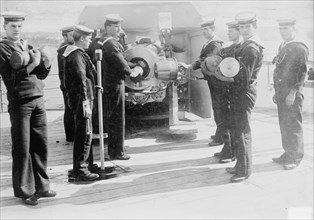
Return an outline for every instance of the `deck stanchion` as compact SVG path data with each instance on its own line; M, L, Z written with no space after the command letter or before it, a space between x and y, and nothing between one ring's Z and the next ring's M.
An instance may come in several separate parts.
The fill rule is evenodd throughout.
M102 94L103 90L102 90L101 71L101 65L102 55L102 51L101 49L97 49L95 52L95 56L97 61L97 85L98 91L97 89L98 99L98 108L99 128L99 140L100 152L100 156L101 170L105 170L104 157L104 143L103 124L103 111Z
M101 165L97 172L99 174L100 178L100 179L104 179L113 178L117 176L121 173L123 172L127 172L124 167L113 165L115 166L106 166L105 168L104 147L104 138L105 138L109 137L107 133L103 133L103 108L102 95L103 91L102 84L102 76L101 68L102 54L102 50L98 48L95 52L95 56L97 61L97 85L96 85L98 97L98 106L99 128L99 137L100 157L100 161Z

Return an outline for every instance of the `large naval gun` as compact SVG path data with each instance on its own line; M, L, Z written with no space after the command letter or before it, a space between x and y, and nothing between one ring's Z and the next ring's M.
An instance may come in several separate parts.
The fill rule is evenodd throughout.
M187 83L189 78L187 71L180 64L181 62L186 63L190 62L188 55L188 34L197 29L202 20L201 17L190 2L172 3L168 3L164 2L160 3L150 3L130 4L121 4L90 6L85 7L79 17L78 23L92 28L97 32L102 32L104 25L104 19L106 14L118 14L124 19L122 27L127 36L122 42L126 49L124 55L126 60L136 64L143 69L143 74L136 77L137 78L126 77L125 83L126 89L126 118L149 119L164 119L169 118L169 113L174 107L184 111L187 105L186 101L188 96L188 87ZM177 91L178 97L173 97L173 89Z
M143 74L135 78L130 77L126 77L125 84L127 88L126 101L131 102L134 104L140 104L142 105L151 102L162 102L166 95L166 91L168 84L174 81L180 83L180 79L185 73L182 69L179 72L179 65L176 58L167 58L164 53L164 51L159 49L151 43L142 43L131 47L131 48L126 50L124 56L126 60L131 62L135 64L143 69Z

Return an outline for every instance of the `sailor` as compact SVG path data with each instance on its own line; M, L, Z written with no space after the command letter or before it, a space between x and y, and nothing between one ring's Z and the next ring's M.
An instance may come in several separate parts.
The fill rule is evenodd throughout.
M207 81L211 96L214 119L217 127L214 135L211 136L212 140L209 142L209 146L215 146L223 144L222 136L223 122L224 112L221 111L221 98L220 96L222 87L225 87L224 83L211 74L203 71L204 77ZM200 69L203 62L208 57L213 57L218 56L222 47L223 42L215 33L215 19L211 18L201 23L201 29L204 37L207 41L203 46L201 50L199 58L193 63L187 67L194 70Z
M91 36L94 30L82 25L75 25L74 27L73 36L74 44L68 46L63 54L65 61L65 73L64 77L65 81L65 87L68 98L69 106L74 113L75 129L73 152L73 172L69 176L69 181L73 176L75 181L91 181L95 180L100 176L96 173L93 173L94 164L93 163L92 138L92 117L93 102L95 95L95 81L94 77L96 74L95 68L88 55L85 51L88 47L91 41Z
M47 122L43 88L44 86L43 80L49 75L52 59L48 54L35 49L24 40L20 38L21 33L26 14L14 11L8 11L1 14L4 18L4 28L6 35L0 42L0 73L7 89L8 109L11 122L12 156L12 176L14 196L22 199L23 202L28 205L37 205L40 197L52 197L56 196L56 192L50 189L50 183L47 171L48 143L48 137ZM23 55L14 61L13 54L23 54L31 58L27 63L20 63L21 59L27 60Z
M257 93L257 79L258 73L262 65L263 57L263 50L264 48L262 42L256 34L257 26L257 21L255 13L251 12L242 12L237 14L235 18L239 25L241 36L243 37L243 41L240 46L236 49L234 57L240 63L240 69L238 74L233 77L234 81L230 86L230 101L231 123L232 123L231 130L231 145L235 152L237 161L235 167L230 168L226 168L226 171L232 174L231 182L240 182L246 180L252 174L252 139L250 123L251 113L256 101Z
M64 118L63 116L64 128L66 137L66 141L73 141L74 139L75 126L74 125L74 116L72 110L69 108L68 103L68 97L67 99L64 83L64 67L63 62L65 62L65 60L61 58L65 50L68 45L72 45L74 43L73 38L73 26L66 26L61 29L63 40L62 44L59 47L57 51L57 57L59 74L60 84L60 88L62 92L63 96L64 104Z
M226 23L228 30L228 40L232 42L231 45L227 46L228 47L223 47L220 53L222 57L222 58L229 57L234 57L234 53L236 48L239 46L242 41L242 38L240 32L239 25L237 21L233 21Z
M224 143L223 147L221 151L214 154L214 156L219 158L219 163L224 163L231 162L235 160L235 154L234 149L231 148L230 127L231 126L230 121L230 90L229 92L230 81L225 81L225 86L221 91L221 110L224 114L223 118L223 122L221 126L222 139ZM223 59L229 57L234 57L236 48L240 45L242 39L240 34L239 25L237 21L231 21L226 24L228 28L228 37L232 44L227 47L221 48L220 55Z
M108 154L110 160L129 160L130 156L126 153L124 145L125 135L125 86L124 81L126 76L135 77L143 73L143 69L135 67L130 63L125 60L123 55L124 51L124 47L119 43L119 39L121 31L121 22L124 20L117 14L107 14L104 25L105 30L98 43L100 44L103 52L102 63L102 83L104 91L103 99L104 107L104 121L107 127L105 130L108 132ZM134 67L132 70L130 66Z
M302 108L304 97L302 91L307 72L307 64L309 52L308 48L301 40L297 38L296 27L296 20L293 18L283 18L277 20L279 25L279 31L283 41L279 47L279 49L274 61L276 67L274 71L274 83L275 93L272 100L277 104L278 113L282 144L284 152L279 158L273 158L274 162L282 164L284 168L288 170L296 168L300 163L304 155L303 129L302 124Z

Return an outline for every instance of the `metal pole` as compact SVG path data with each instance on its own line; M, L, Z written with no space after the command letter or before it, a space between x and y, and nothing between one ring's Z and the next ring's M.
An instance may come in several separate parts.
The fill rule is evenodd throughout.
M100 150L100 154L101 170L103 170L105 169L104 160L104 145L103 126L103 118L102 93L102 89L101 70L102 51L101 49L97 49L95 52L95 56L97 61L97 78L98 96L98 108L99 126L99 138Z
M2 87L2 77L0 74L0 106L1 104L0 112L3 112L3 105L2 94L3 96Z

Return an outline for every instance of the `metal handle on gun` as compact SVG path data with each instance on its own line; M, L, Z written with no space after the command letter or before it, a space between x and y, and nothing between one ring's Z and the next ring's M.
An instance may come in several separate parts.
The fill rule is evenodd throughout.
M187 79L195 81L198 80L202 79L204 78L194 77L196 78L191 78L182 74L179 75L179 76Z
M103 170L105 169L104 158L104 143L103 124L103 109L102 96L102 92L99 88L98 90L98 109L99 127L99 138L100 150L100 154L101 170ZM102 51L101 49L97 49L95 52L95 57L97 61L97 85L100 89L102 87L101 72L101 65L102 55Z
M183 68L183 69L188 67L187 66L185 63L180 63L178 64L179 72L178 76L183 77L181 78L186 78L186 79L194 81L199 80L204 78L201 78L194 76L194 78L191 78L190 75L191 75L189 70L189 74L188 75L190 76L187 76L183 74L182 74L180 70Z

